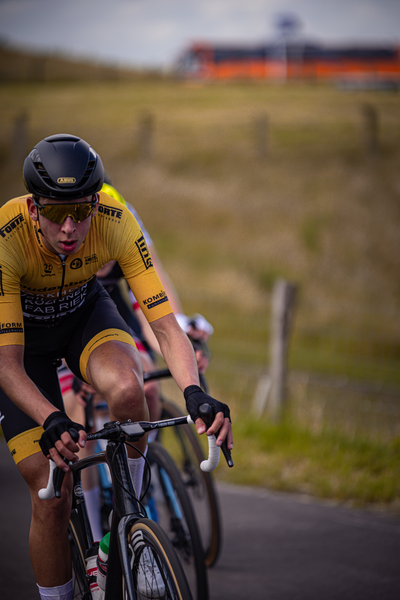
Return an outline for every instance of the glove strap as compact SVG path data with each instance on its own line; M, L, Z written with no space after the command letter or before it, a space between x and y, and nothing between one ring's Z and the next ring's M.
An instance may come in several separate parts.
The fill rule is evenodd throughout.
M55 411L48 416L43 424L43 429L45 429L46 430L52 420L61 416L67 418L68 418L65 412L61 411Z
M184 393L185 400L187 401L191 393L192 394L194 392L202 392L202 389L197 385L190 385L185 388Z

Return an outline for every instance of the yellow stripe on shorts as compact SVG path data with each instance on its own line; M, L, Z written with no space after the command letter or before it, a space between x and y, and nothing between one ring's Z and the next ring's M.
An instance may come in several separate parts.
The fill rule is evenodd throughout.
M17 435L8 442L8 446L15 463L17 464L22 460L41 451L39 441L44 430L42 427L39 426Z
M87 381L86 371L89 358L90 355L93 350L102 344L109 341L119 341L130 345L136 348L136 345L131 335L123 330L117 329L108 329L99 333L91 339L89 343L84 348L80 358L80 370L86 381Z

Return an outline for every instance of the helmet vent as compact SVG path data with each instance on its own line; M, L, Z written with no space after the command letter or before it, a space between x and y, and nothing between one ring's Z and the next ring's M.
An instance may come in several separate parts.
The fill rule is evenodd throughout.
M83 177L81 181L81 185L85 185L86 183L91 177L96 165L96 161L94 160L90 161L89 162Z
M45 183L50 186L54 185L50 177L47 172L42 163L38 162L34 162L35 166L40 176ZM90 178L94 170L96 165L96 161L92 160L94 161L89 161L88 165L80 183L81 185L85 185Z
M40 176L44 181L46 184L51 185L52 181L42 163L38 162L35 162L34 164Z

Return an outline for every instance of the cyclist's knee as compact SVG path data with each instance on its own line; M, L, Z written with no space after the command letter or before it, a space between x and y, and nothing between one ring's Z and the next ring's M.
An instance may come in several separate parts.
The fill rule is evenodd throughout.
M107 388L106 399L114 403L116 402L121 405L125 403L131 404L132 401L143 401L144 397L143 383L141 377L131 370L128 370L123 372L109 374L109 380L107 384Z
M140 402L144 401L143 384L143 378L141 362L139 355L136 349L131 346L117 342L108 342L99 347L94 350L89 359L87 371L89 382L108 403L113 405L117 402L119 404L130 403L136 399Z
M110 413L110 420L124 421L128 419L135 420L148 420L148 415L147 406L145 400L142 377L141 379L132 371L128 371L117 373L113 376L110 376L103 396L107 402Z

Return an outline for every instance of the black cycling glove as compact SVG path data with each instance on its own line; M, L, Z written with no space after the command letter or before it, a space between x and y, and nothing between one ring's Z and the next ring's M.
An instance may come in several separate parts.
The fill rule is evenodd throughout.
M212 406L215 412L215 416L219 412L223 413L225 418L230 418L230 411L227 405L213 398L204 392L202 390L198 385L192 385L185 388L184 395L187 409L192 420L195 422L197 418L202 417L199 413L199 406L203 404L208 404Z
M48 416L43 425L44 431L39 442L41 448L45 456L48 456L50 448L55 447L55 443L60 439L62 434L66 431L77 441L76 436L77 432L84 429L83 426L70 420L64 412L59 411L55 411Z

